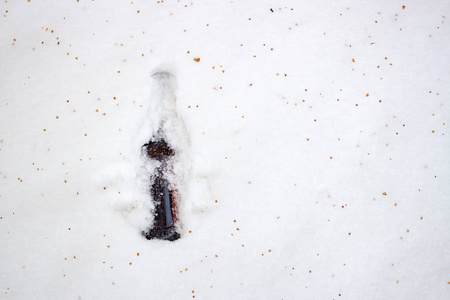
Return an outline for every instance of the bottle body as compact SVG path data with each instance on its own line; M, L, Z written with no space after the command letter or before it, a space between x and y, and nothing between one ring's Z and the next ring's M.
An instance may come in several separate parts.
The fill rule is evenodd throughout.
M181 236L176 231L175 225L176 219L175 211L174 192L171 187L167 174L171 169L170 165L171 157L175 156L175 152L162 137L155 141L151 141L143 146L146 150L148 157L155 160L159 161L159 166L156 170L156 174L151 177L150 193L155 207L153 211L154 221L151 228L145 235L147 239L159 239L170 240L172 241L177 239Z

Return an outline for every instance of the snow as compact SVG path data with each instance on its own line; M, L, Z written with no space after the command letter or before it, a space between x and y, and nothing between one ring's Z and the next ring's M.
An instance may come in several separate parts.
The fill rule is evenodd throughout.
M450 295L450 200L450 144L448 139L450 80L450 37L447 19L450 9L446 1L166 1L6 1L0 3L0 92L0 299L267 299L448 299ZM181 196L179 218L180 239L174 242L145 239L140 233L151 221L148 178L155 166L141 155L141 148L157 130L161 119L166 120L168 138L180 152L174 168ZM172 73L170 84L176 99L164 96L151 75L159 71Z

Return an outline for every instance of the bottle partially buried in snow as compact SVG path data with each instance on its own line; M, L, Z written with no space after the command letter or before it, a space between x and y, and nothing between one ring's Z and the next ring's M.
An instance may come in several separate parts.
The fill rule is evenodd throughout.
M173 141L173 137L177 135L176 124L180 123L175 110L175 100L174 91L176 83L173 75L167 72L157 72L152 75L155 86L153 97L155 105L153 108L153 115L157 115L160 119L156 120L154 124L158 124L158 130L152 136L147 144L143 145L143 149L149 159L153 160L156 168L150 177L150 194L154 204L154 208L152 212L154 216L154 221L152 227L146 232L142 232L147 239L159 239L173 241L178 239L181 235L176 231L177 211L176 196L177 192L175 188L177 182L173 182L176 174L174 174L174 164L176 160L177 152L169 142Z

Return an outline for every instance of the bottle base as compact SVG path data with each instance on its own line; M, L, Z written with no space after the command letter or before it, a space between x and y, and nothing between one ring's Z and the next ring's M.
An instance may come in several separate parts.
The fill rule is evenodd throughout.
M180 238L180 234L176 232L174 227L168 227L164 228L158 227L156 227L151 229L143 235L149 240L152 239L159 239L163 240L174 241Z

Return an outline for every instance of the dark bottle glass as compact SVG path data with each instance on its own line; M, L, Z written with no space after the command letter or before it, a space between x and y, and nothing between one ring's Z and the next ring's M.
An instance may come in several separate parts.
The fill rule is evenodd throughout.
M176 216L174 214L174 207L173 192L170 187L169 182L166 175L170 168L169 164L170 158L174 156L175 152L162 137L158 139L150 141L143 146L146 150L147 155L152 159L154 159L160 162L160 164L156 171L156 173L151 179L151 187L150 192L154 202L155 208L153 212L154 216L154 223L150 230L143 233L147 239L160 239L172 241L177 240L180 236L180 234L176 232L175 227Z

